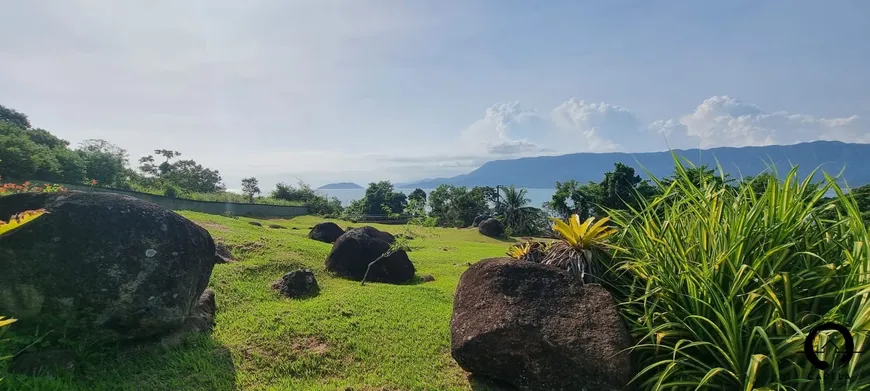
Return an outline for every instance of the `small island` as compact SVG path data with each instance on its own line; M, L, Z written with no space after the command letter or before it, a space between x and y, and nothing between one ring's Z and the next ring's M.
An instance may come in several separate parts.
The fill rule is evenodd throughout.
M319 187L318 190L352 189L365 189L357 184L349 182L341 182L339 183L332 183L324 185Z

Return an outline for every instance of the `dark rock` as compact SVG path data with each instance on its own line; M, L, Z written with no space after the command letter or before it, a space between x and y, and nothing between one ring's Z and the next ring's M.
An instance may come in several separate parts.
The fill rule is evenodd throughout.
M274 229L286 229L286 227L276 224L269 224L268 227Z
M320 289L312 270L308 269L302 269L289 272L273 283L272 288L277 290L284 296L292 298L297 298L315 295L319 293Z
M484 235L490 237L500 237L504 235L504 228L502 224L499 220L492 218L480 222L479 227L479 232Z
M22 333L29 329L55 330L55 334L72 338L83 336L103 341L117 341L148 337L180 328L194 312L201 294L207 286L215 261L215 244L207 231L183 217L158 205L129 196L102 192L65 192L61 193L24 193L0 197L0 217L27 210L45 208L47 213L13 231L0 235L0 314L20 319L15 328Z
M346 232L336 224L331 222L325 222L323 223L319 223L312 228L308 235L309 240L310 239L316 240L327 243L333 243Z
M160 336L160 345L167 348L175 347L181 345L189 336L200 333L212 331L215 325L216 305L214 292L211 288L207 288L200 297L192 314L186 318L184 325L179 329L171 333Z
M207 288L200 297L194 312L189 321L193 329L197 331L209 331L214 327L215 323L216 305L214 292L211 288Z
M430 275L424 275L420 276L422 282L431 282L435 281L435 280L434 276Z
M469 372L506 382L522 390L625 390L634 373L631 358L626 349L632 346L632 341L609 293L598 284L577 285L572 277L555 267L505 258L481 260L463 274L456 290L451 324L452 356L462 368Z
M71 372L75 370L77 358L75 352L67 350L52 349L40 351L23 352L13 357L9 365L8 372L25 375L36 375L46 372L50 373L61 370Z
M361 281L369 264L388 251L390 246L396 240L392 235L369 226L365 226L346 231L335 243L325 263L327 269L343 277ZM372 266L367 281L393 283L404 283L414 278L415 269L406 252L400 249L391 255L380 260Z
M299 230L299 228L294 226L295 227L290 228L293 230Z
M491 216L485 215L479 215L474 218L472 223L472 227L479 227L480 223L483 221L491 218Z
M250 224L256 226L262 227L262 224L260 222L254 221L249 221L251 222L247 222Z
M216 258L215 262L220 264L227 263L235 262L236 260L232 254L230 250L226 244L222 242L216 242L215 245L216 250L215 255L216 253Z

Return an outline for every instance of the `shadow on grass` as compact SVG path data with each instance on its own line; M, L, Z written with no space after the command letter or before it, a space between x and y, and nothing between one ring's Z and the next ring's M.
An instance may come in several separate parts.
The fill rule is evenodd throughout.
M0 385L0 389L19 390L208 390L225 391L236 390L236 370L231 351L208 335L203 334L190 337L179 346L167 348L157 344L113 345L96 348L82 348L70 350L70 360L61 365L46 368L40 357L41 351L22 353L35 357L29 359L40 364L32 371L10 373L4 365L0 363L0 378L4 378Z
M517 389L511 385L480 375L469 374L468 379L470 388L475 391L516 391Z

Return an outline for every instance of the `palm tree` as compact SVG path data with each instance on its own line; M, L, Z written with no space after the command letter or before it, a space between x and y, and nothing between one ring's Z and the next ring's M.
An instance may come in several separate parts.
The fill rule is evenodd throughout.
M527 233L534 230L536 223L542 215L540 209L529 206L531 201L527 196L527 189L518 189L513 185L506 187L499 187L503 195L503 200L496 207L496 214L502 217L506 227L514 234L521 233Z

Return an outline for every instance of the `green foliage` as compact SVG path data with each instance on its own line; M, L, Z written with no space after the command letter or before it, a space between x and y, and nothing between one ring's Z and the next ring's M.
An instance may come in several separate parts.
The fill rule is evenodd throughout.
M634 351L641 364L636 384L640 389L659 390L730 389L739 390L767 389L776 390L862 389L870 386L870 377L863 373L870 359L857 354L847 366L836 372L820 372L810 365L801 352L804 338L813 327L832 320L845 325L856 334L856 350L866 350L867 339L863 332L870 323L870 305L865 296L870 283L867 273L870 268L870 237L854 197L844 194L834 180L828 176L821 186L812 191L812 176L800 181L794 168L782 182L771 177L759 182L744 182L729 190L725 180L705 180L695 172L711 178L708 170L689 170L676 158L676 174L662 186L660 195L641 202L637 209L609 211L619 228L618 243L622 250L617 253L607 278L638 345ZM835 348L819 342L818 351L829 362L835 362ZM820 217L833 207L844 210L833 219ZM823 197L830 188L838 195L827 202ZM830 342L842 349L843 341L831 336Z
M371 182L366 190L363 200L364 215L403 215L407 206L407 196L400 192L395 192L392 184L388 181L383 181L379 182Z
M499 199L494 210L495 214L501 219L509 235L537 235L547 228L549 224L546 214L540 209L527 205L532 201L526 197L527 193L527 189L518 189L513 185L506 187L500 187L503 196Z
M419 204L425 204L427 200L427 195L424 190L420 189L421 188L417 188L411 192L408 196L408 202L415 201Z
M624 210L638 205L641 199L653 197L658 190L647 181L643 180L636 174L634 169L622 163L615 163L613 171L607 172L603 180L599 183L590 182L586 184L581 184L575 180L571 180L564 182L557 182L551 200L545 203L544 208L554 215L563 219L568 219L571 215L576 214L584 221L590 217L604 215L604 209L615 209Z
M258 181L255 177L246 178L242 179L242 192L249 197L250 201L253 202L254 196L260 194L261 192L258 186Z
M85 163L85 176L89 179L96 179L101 186L122 188L127 180L125 165L126 165L128 155L126 150L104 140L92 139L82 142L76 151Z
M456 186L442 184L429 194L430 216L436 218L439 226L452 227L466 227L470 226L476 216L490 213L490 208L486 199L490 193L486 187L475 187L470 190L463 186L458 187Z
M13 109L0 105L0 125L4 124L8 124L25 129L29 129L31 125L27 116L23 113L17 111Z
M278 183L275 190L271 192L270 197L273 199L282 200L299 203L307 207L310 213L318 215L338 215L342 213L342 209L341 202L336 197L328 198L318 193L308 185L300 181L297 188L285 183Z
M168 185L165 189L163 195L167 197L176 198L177 198L180 191L177 187L172 185Z

